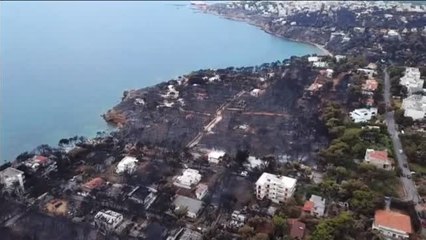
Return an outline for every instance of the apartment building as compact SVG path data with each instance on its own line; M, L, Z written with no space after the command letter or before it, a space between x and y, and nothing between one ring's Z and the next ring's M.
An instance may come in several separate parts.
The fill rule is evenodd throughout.
M284 176L280 176L273 174L267 173L263 173L256 183L256 195L258 199L262 199L266 198L276 203L284 202L292 196L295 190L297 180L296 179Z

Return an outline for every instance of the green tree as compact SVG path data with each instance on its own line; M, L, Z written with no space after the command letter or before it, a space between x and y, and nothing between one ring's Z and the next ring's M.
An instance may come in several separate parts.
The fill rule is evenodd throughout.
M335 217L330 219L322 220L316 227L311 236L311 240L332 240L334 239L339 240L346 239L355 235L355 231L354 224L355 222L352 215L348 212L344 212L339 215Z
M376 197L375 193L370 190L357 190L353 192L353 196L350 201L350 208L356 212L359 213L366 215L370 215L374 212L376 201L375 202Z
M273 218L273 223L275 227L275 236L279 236L279 237L283 235L287 230L287 219L285 217L278 215L274 215Z

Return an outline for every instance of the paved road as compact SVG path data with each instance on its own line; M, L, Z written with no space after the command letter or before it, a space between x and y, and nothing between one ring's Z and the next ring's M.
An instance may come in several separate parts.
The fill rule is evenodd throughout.
M402 169L403 176L400 178L403 185L406 196L405 195L405 200L410 201L412 200L414 203L418 203L420 200L416 187L413 181L404 176L411 175L408 166L407 158L404 152L402 152L402 145L398 135L398 130L397 132L394 116L394 111L386 111L386 122L388 131L391 137L395 153L395 158L398 162L398 166ZM384 98L386 105L387 109L390 109L391 105L390 81L388 72L386 67L384 70Z

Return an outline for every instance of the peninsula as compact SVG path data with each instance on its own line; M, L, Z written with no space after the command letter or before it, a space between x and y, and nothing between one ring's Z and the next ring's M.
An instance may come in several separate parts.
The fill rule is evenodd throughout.
M198 70L147 88L125 91L120 103L108 110L102 117L117 129L111 133L99 132L95 138L76 137L60 139L57 147L42 145L32 151L23 153L14 161L0 167L1 198L0 203L0 237L7 239L143 239L299 239L421 239L426 220L425 189L422 184L426 181L425 114L426 41L425 6L394 2L310 2L251 1L208 4L198 1L195 5L199 11L249 23L279 37L315 44L324 49L324 54L298 57L247 67Z

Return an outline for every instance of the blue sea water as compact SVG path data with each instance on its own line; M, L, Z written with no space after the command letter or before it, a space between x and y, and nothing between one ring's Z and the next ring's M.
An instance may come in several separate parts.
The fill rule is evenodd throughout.
M94 136L97 131L106 129L106 125L100 115L119 102L124 90L149 86L198 69L251 65L285 59L293 55L320 53L314 46L279 39L245 23L226 20L216 16L198 13L189 7L189 2L111 2L64 1L60 2L0 2L0 66L1 70L0 101L1 112L0 125L0 160L10 161L20 153L45 143L56 145L59 139L76 135Z

